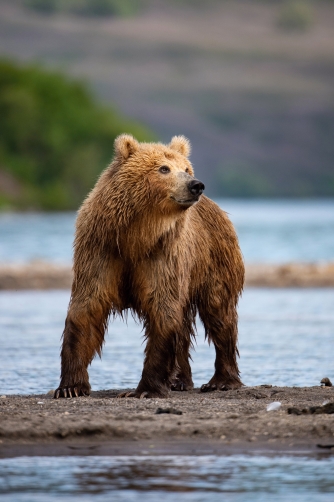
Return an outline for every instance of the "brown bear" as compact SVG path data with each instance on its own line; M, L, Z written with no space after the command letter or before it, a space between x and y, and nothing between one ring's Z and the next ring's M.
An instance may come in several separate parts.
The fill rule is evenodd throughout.
M226 390L241 387L237 362L237 303L244 284L244 266L235 231L227 215L213 201L202 195L205 185L194 177L193 169L189 160L190 144L184 136L174 136L168 146L158 143L139 143L132 136L124 134L115 139L115 159L103 173L82 205L77 217L74 250L74 277L69 307L64 329L61 356L61 381L54 398L88 395L90 390L87 368L96 353L101 354L104 336L110 315L122 314L129 309L143 321L147 341L142 377L135 391L120 394L119 397L166 397L171 389L180 390L193 389L193 384L189 356L197 312L204 325L206 336L215 346L216 355L214 376L200 388L203 392L218 389Z

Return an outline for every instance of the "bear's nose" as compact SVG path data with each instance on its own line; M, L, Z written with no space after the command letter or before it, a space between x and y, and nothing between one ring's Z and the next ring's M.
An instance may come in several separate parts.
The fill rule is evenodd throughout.
M201 181L194 179L196 180L192 180L188 185L188 188L192 195L201 195L205 188L205 186Z

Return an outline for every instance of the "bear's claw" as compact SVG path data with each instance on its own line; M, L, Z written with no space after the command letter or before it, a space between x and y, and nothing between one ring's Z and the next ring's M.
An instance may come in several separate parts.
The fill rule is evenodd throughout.
M217 384L214 382L201 385L200 392L206 393L204 392L212 392L217 390L226 391L235 389L240 388L243 384L239 381L237 381L233 382L233 381L229 383L222 383L222 382Z
M123 392L117 395L117 398L122 398L126 397L124 398L131 397L136 397L136 393L133 391L129 391L131 392L125 391L127 392Z
M140 392L134 391L124 391L126 392L119 393L117 396L117 398L122 398L135 397L139 399L150 398L159 398L164 397L166 396L162 396L155 393L151 393L147 391Z
M79 387L60 387L54 391L54 399L65 398L79 397L81 396L88 397L89 393L88 392L78 388Z
M125 392L118 394L117 398L122 398L135 397L139 399L142 399L150 396L148 392L144 392L140 393L140 394L135 391L131 391L129 392Z
M207 383L209 384L203 384L200 389L201 392L211 392L217 390L217 385L215 384L211 384ZM222 388L221 390L223 390Z
M185 386L183 382L176 382L171 385L171 390L174 391L182 391L186 390Z
M185 391L192 390L193 388L193 384L188 384L181 380L177 379L171 385L171 390L174 391Z

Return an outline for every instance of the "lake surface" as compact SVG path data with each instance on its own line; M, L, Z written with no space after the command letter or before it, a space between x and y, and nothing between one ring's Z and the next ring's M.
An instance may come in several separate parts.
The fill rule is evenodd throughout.
M144 456L129 457L42 457L7 459L0 460L0 492L2 502L59 501L99 501L112 500L128 502L143 500L155 502L160 499L167 501L187 501L198 502L202 501L263 502L271 501L322 502L332 502L334 491L334 457L318 458L277 456L273 457L240 455L224 456Z
M236 228L244 257L247 262L330 261L334 259L334 200L313 200L309 201L297 200L244 200L227 199L216 201L228 213ZM70 262L72 258L72 245L76 213L54 213L50 214L40 213L2 213L0 217L0 262L25 262L38 259L59 262Z
M332 357L334 346L334 289L290 290L246 289L240 303L240 366L244 383L251 386L266 383L281 385L317 385L322 377L331 375L333 370ZM4 356L0 370L0 388L2 393L42 393L56 387L58 382L60 338L63 328L70 293L62 291L24 292L0 292L0 342ZM217 202L228 211L237 229L245 261L268 262L334 260L334 200L296 201L245 201L226 199ZM33 259L42 259L61 262L70 262L75 219L75 213L44 214L40 213L0 213L0 262L26 262ZM102 360L94 359L90 372L93 389L135 387L140 378L143 358L143 334L140 326L129 316L127 324L117 319L110 325ZM209 380L213 373L214 350L205 343L203 329L199 322L196 351L193 355L193 373L196 387Z
M334 379L333 357L334 351L334 289L259 289L247 288L241 298L239 310L239 335L240 365L242 380L247 385L270 384L274 385L303 386L317 385L324 376ZM44 393L58 386L60 367L60 342L70 293L66 291L21 291L17 292L0 292L0 338L2 359L0 370L0 394L17 394ZM102 358L95 358L90 369L90 378L93 390L116 388L134 388L140 380L144 351L142 326L129 315L127 323L117 319L110 323ZM195 386L199 386L209 380L213 374L214 348L205 342L203 328L198 321L197 344L193 353L192 369Z

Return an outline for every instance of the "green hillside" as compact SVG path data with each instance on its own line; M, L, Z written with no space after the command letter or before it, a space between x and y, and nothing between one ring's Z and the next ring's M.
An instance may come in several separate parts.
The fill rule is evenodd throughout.
M49 210L77 208L85 195L94 184L99 174L111 159L114 138L119 134L126 131L134 134L138 139L145 140L152 138L152 134L142 126L128 119L111 109L103 108L95 102L86 86L77 81L70 80L59 73L48 72L34 66L19 67L8 61L0 61L0 207L40 208Z
M23 5L28 8L44 14L51 14L59 12L90 16L126 16L135 14L143 5L143 0L23 0Z

